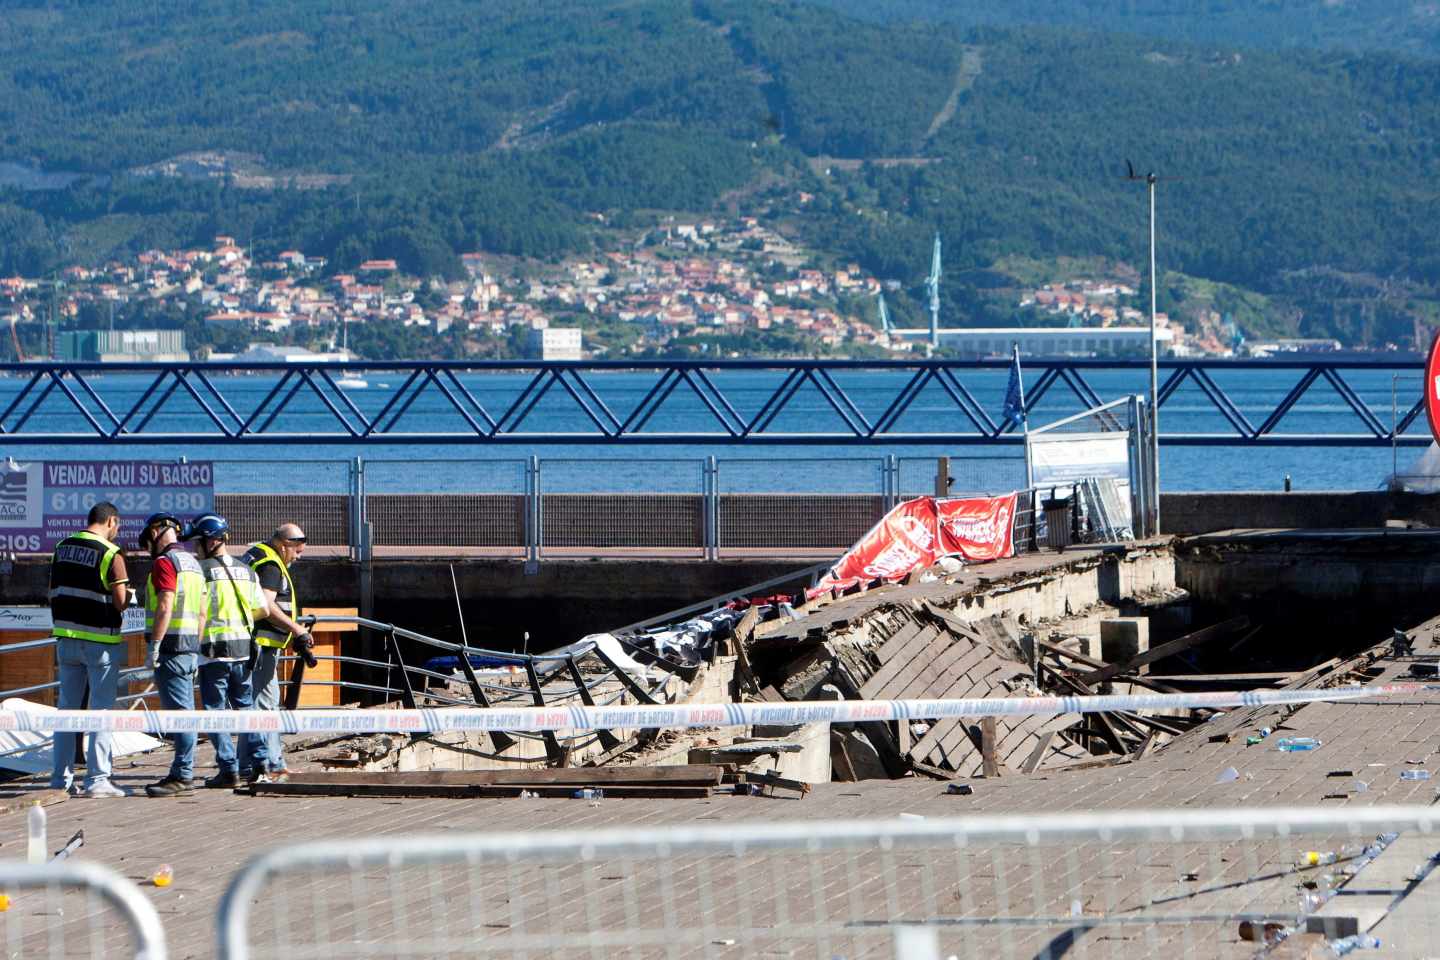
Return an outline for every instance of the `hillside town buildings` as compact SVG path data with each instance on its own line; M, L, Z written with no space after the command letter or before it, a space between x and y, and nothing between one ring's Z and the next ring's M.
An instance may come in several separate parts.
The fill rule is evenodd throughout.
M879 324L877 306L882 283L853 264L819 270L791 243L749 216L729 221L663 222L634 247L506 272L501 259L478 253L462 254L463 279L447 281L406 276L394 259L365 259L353 273L326 273L326 260L293 248L257 261L248 247L223 234L203 248L144 252L129 262L114 261L97 268L71 267L55 278L0 277L0 324L72 326L87 305L112 318L117 307L139 303L178 308L230 342L253 339L336 347L359 325L390 322L437 335L509 336L537 357L576 359L610 354L589 332L605 326L628 325L636 334L623 349L634 354L679 347L701 351L724 338L730 356L746 337L770 331L786 332L829 352L925 349L922 342L891 337ZM1135 291L1116 283L1096 283L1041 288L1019 300L1021 310L1066 314L1068 326L1132 328L1142 319L1137 310L1117 304ZM1183 329L1161 317L1167 341L1180 353L1186 349Z

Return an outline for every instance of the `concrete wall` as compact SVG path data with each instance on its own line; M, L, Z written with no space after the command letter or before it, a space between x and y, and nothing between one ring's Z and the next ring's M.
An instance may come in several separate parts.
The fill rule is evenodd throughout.
M1175 585L1175 566L1169 545L1151 542L1101 555L1090 553L1017 581L1003 582L967 592L951 609L961 619L972 621L1005 614L1031 622L1057 620L1102 603L1114 605L1121 601L1172 589Z
M1358 492L1295 492L1169 493L1161 495L1161 524L1164 533L1186 536L1235 529L1265 529L1288 528L1309 529L1383 527L1387 520L1409 520L1440 528L1440 495L1362 491Z
M1440 530L1331 532L1283 531L1209 535L1182 542L1176 547L1176 581L1190 593L1197 624L1245 613L1262 626L1258 640L1247 649L1250 656L1264 655L1273 669L1299 669L1330 656L1348 656L1389 638L1391 628L1405 628L1434 616L1440 594Z

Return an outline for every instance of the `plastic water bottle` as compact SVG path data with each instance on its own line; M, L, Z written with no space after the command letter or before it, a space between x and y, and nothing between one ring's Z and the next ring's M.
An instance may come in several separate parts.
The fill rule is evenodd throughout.
M1358 934L1330 941L1328 945L1337 957L1344 956L1357 949L1378 949L1381 945L1381 941L1376 937L1364 934Z
M32 864L44 864L47 859L47 815L39 801L34 801L27 815L27 861Z
M1431 772L1426 769L1405 769L1400 774L1400 779L1407 781L1427 781L1431 779Z
M1310 751L1318 748L1322 745L1322 741L1308 737L1287 737L1277 740L1277 749L1283 752L1297 752Z
M1339 855L1334 851L1306 851L1302 857L1301 862L1301 866L1309 866L1326 865L1331 864L1337 861Z
M576 799L593 800L603 799L603 789L594 788L583 788L575 791L571 796Z

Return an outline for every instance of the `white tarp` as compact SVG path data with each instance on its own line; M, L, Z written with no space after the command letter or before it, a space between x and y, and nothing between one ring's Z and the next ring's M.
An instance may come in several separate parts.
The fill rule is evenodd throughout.
M25 731L0 730L0 768L17 771L28 774L49 773L52 768L52 743L50 735ZM117 757L149 751L164 745L163 741L144 733L125 731L112 734L112 756ZM6 711L53 712L55 708L47 705L35 703L17 697L5 699L0 708Z

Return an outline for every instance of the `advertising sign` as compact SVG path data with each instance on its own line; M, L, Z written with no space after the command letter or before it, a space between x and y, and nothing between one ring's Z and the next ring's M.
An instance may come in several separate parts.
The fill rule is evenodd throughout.
M806 596L813 597L835 588L846 589L859 583L900 580L914 570L925 570L943 556L958 556L967 561L986 561L1010 556L1013 552L1012 531L1017 494L1013 493L999 497L953 499L917 498L897 505L840 559Z
M1006 496L987 498L948 499L936 501L942 555L958 555L968 562L990 561L1011 556L1013 552L1012 534L1017 495L1013 493Z
M930 497L921 497L897 505L842 557L815 589L818 593L836 587L844 588L863 582L901 579L912 570L926 568L938 560L935 503Z
M0 606L0 634L13 631L49 633L53 626L51 610L45 606ZM138 633L144 630L145 611L143 607L127 607L122 613L122 632L127 633Z
M1065 484L1088 477L1108 477L1120 482L1128 482L1130 476L1128 431L1080 434L1049 434L1031 435L1029 442L1033 485Z
M20 463L9 457L0 460L0 551L24 553L49 553L60 539L85 527L86 514L98 502L109 501L119 509L122 521L119 543L131 549L146 517L157 512L170 512L183 519L214 509L213 470L210 462L100 461L52 461Z

